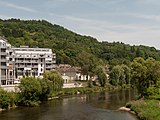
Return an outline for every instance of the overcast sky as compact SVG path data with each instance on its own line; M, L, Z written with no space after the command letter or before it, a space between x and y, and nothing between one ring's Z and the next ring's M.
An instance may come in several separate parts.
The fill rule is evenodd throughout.
M118 41L133 45L133 44L137 45L141 44L144 45L153 46L160 49L160 0L0 0L0 18L3 19L15 18L24 19L40 19L40 20L44 19L54 24L58 24L66 28L83 35L88 35L92 36L96 38L100 41L107 41L111 42L114 41Z

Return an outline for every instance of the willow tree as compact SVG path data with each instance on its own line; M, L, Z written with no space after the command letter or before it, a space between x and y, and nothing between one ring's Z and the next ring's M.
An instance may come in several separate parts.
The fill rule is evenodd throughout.
M110 72L110 83L113 85L120 85L121 86L125 84L130 84L130 73L131 75L130 69L127 65L121 64L123 65L118 65L114 66Z
M53 90L56 91L58 91L62 89L64 80L63 79L60 74L56 71L46 71L43 76L44 80L47 80L52 81Z

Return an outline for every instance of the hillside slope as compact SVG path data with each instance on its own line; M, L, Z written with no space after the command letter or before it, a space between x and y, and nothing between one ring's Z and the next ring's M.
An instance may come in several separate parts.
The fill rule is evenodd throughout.
M58 64L63 63L71 64L72 65L81 66L84 70L85 71L90 71L96 66L101 64L108 63L112 65L120 64L122 63L127 64L136 57L141 57L145 58L152 57L156 59L156 60L160 60L160 51L155 49L154 47L140 46L131 46L127 44L116 42L111 43L105 42L98 42L98 40L92 37L88 36L83 36L66 29L63 27L58 25L54 25L44 20L24 20L14 19L10 19L8 20L0 20L0 36L2 36L6 38L10 44L14 46L27 45L31 47L45 47L53 49L56 52L57 56L57 62Z

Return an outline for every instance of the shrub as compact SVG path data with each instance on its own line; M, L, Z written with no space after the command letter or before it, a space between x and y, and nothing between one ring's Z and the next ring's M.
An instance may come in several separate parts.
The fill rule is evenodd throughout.
M14 93L5 91L6 90L2 90L0 87L0 108L5 109L9 109L9 108L14 106L15 105L16 97Z

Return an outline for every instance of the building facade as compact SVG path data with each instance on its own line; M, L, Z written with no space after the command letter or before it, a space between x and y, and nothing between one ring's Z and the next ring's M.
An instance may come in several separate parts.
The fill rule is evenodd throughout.
M51 49L45 48L30 48L26 46L22 46L18 48L12 48L15 54L15 65L16 73L17 75L15 76L19 78L18 79L22 78L23 76L27 76L42 77L45 70L51 70L55 68L56 58L55 53L53 54Z
M45 70L51 70L55 68L56 64L56 57L55 53L52 53L52 50L47 48L30 48L27 46L22 46L18 48L13 47L9 44L7 42L4 38L0 37L0 85L8 85L15 84L17 80L18 81L24 76L31 76L38 77L42 77Z
M11 49L11 45L7 43L7 42L4 38L0 37L0 85L5 85L14 84L15 73L14 66L14 61L13 50Z
M67 64L61 64L57 66L56 69L61 75L64 80L64 83L67 83L71 81L80 80L88 80L91 78L89 77L91 76L82 74L81 69L80 67L73 67Z

